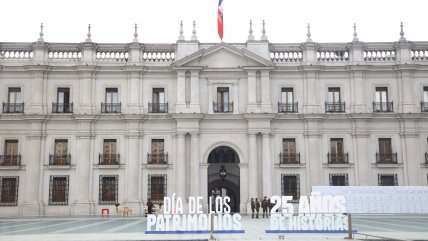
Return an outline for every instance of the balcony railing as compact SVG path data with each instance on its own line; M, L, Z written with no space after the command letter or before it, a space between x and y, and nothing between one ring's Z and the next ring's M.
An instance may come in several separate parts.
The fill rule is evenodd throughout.
M393 102L373 102L373 112L393 112Z
M153 154L148 153L147 156L148 164L167 164L168 162L168 153L151 153Z
M120 154L99 154L99 165L119 165L120 159Z
M233 102L225 103L219 103L213 102L213 111L217 113L229 113L233 112L234 106Z
M52 113L73 113L73 103L54 103L53 101L52 106Z
M15 155L0 155L0 166L20 166L21 164L21 155L19 154Z
M71 161L71 156L70 154L66 154L60 155L50 154L49 157L49 164L50 166L61 165L70 165Z
M23 113L24 111L24 103L4 103L3 101L3 113Z
M150 103L149 101L148 106L148 112L151 113L168 113L168 103Z
M348 153L328 153L328 164L348 164L349 162L349 158Z
M421 112L428 112L428 102L421 102Z
M121 103L101 103L101 113L121 113Z
M325 105L325 111L328 112L332 113L333 112L337 112L341 113L345 112L345 102L326 102Z
M298 102L294 103L280 103L279 101L278 106L278 112L281 113L297 113L298 111Z
M376 163L381 164L397 164L397 153L376 153Z
M299 164L300 162L300 153L280 153L280 164Z

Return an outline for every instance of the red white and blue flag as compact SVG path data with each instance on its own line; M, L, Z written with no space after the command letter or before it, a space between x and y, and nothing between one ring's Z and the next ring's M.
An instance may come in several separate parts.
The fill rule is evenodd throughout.
M217 16L218 24L218 33L221 40L223 39L223 9L222 4L223 0L219 0Z

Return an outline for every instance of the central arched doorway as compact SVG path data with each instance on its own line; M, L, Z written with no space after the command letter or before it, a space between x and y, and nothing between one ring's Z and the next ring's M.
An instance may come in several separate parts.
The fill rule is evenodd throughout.
M226 146L219 146L211 151L208 157L208 196L229 196L231 200L230 201L231 212L239 212L240 196L240 178L239 157L236 151L230 147Z

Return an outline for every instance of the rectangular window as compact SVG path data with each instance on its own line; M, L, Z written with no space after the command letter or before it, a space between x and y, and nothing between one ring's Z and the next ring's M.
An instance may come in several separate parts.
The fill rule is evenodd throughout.
M423 91L424 91L423 94L423 100L424 102L428 102L428 86L424 86Z
M8 90L8 102L4 108L4 112L7 113L22 113L23 111L23 101L21 92L21 88L11 87Z
M100 175L99 184L99 204L114 204L117 202L118 198L118 176L116 175L112 176L108 176Z
M106 92L105 101L106 104L114 104L118 103L118 88L106 88Z
M345 162L345 158L343 144L343 139L341 138L333 138L331 139L330 140L330 163L343 163Z
M348 186L348 174L331 174L329 175L330 179L330 186Z
M152 139L151 146L151 153L149 156L149 163L154 164L161 164L166 163L166 158L164 150L164 140L162 139Z
M379 186L398 186L397 174L378 174L378 182Z
M283 150L284 154L292 154L296 153L296 144L295 139L283 139Z
M328 90L328 101L332 103L339 103L341 102L340 89L339 87L329 87Z
M54 104L54 112L59 113L70 113L72 112L70 102L70 89L68 88L58 88L57 93L57 102L55 106Z
M69 180L69 176L50 176L49 200L49 205L68 205Z
M389 102L388 101L388 96L387 87L376 87L376 94L375 99L376 97L376 102L383 103Z
M55 165L68 165L68 140L64 139L56 139L55 142L54 150L53 163Z
M288 104L292 104L294 102L293 93L293 88L282 88L281 91L281 103L288 105Z
M278 106L278 107L279 112L297 112L297 103L294 103L294 99L293 88L281 88L281 101Z
M153 201L151 202L159 202L164 200L162 199L166 196L167 190L167 176L165 175L149 175L148 178L148 193L149 197L147 197Z
M103 145L103 150L102 159L100 160L100 164L108 165L111 164L118 164L119 160L118 159L117 148L117 144L116 139L105 139Z
M380 154L387 153L392 153L392 151L391 138L379 138L379 152Z
M5 147L3 161L3 165L10 166L15 166L19 164L18 145L18 140L5 140Z
M167 105L165 101L165 92L164 88L153 88L152 97L152 112L155 113L166 113L167 111Z
M231 112L232 110L232 109L229 103L229 88L227 87L218 87L217 90L217 102L216 111L219 112Z
M282 179L282 195L285 196L293 196L293 200L296 201L298 201L300 197L300 188L299 175L289 175L283 174L281 175Z
M69 104L70 102L70 89L68 88L58 88L57 101L58 104Z
M1 187L0 194L0 206L17 206L18 200L18 191L19 177L17 176L3 176L5 177L0 177L0 189Z

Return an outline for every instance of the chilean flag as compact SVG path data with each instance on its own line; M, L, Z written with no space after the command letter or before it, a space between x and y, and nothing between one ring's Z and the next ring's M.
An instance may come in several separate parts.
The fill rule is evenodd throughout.
M223 36L223 9L222 4L223 0L219 0L217 16L218 24L218 33L221 40L222 40Z

